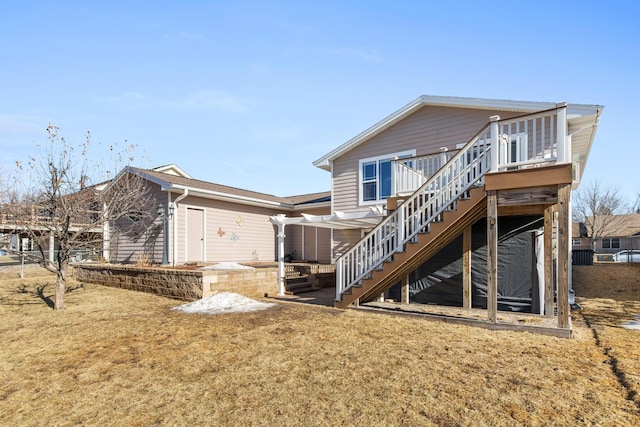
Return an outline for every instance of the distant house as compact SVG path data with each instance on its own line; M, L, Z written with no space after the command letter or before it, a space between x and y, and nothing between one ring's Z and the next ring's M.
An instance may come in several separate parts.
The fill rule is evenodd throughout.
M314 165L330 173L332 182L331 216L326 223L344 218L332 228L332 256L337 268L336 306L343 307L390 296L404 301L443 303L468 307L483 306L489 308L489 319L494 322L497 308L512 310L525 309L548 314L554 312L553 262L557 262L559 327L568 327L569 264L571 224L569 208L572 189L578 186L592 144L603 107L592 105L431 96L421 96L315 161ZM276 223L284 229L304 219L280 217ZM383 213L375 225L356 223L376 213ZM324 223L324 218L307 218L307 224ZM552 234L554 211L559 218L557 230ZM542 255L555 253L554 246L558 248L557 260Z
M175 265L189 263L210 263L226 261L244 262L253 261L276 261L276 239L274 227L269 218L280 213L295 217L309 214L322 215L330 212L330 193L326 192L288 197L282 197L231 187L194 179L176 165L167 165L153 169L125 168L120 174L133 174L145 180L155 201L153 206L146 207L154 212L155 217L151 223L143 224L136 228L128 224L121 228L118 223L108 225L105 235L104 258L109 261L129 263L142 261ZM289 228L285 250L287 254L301 260L330 263L330 236L326 228L300 225ZM139 220L134 213L119 220L126 222Z
M596 240L594 250L596 254L610 254L629 249L640 249L640 212L634 214L616 215L610 223L606 226L602 236ZM583 223L574 222L572 232L572 248L580 250L583 249L592 249L592 239Z

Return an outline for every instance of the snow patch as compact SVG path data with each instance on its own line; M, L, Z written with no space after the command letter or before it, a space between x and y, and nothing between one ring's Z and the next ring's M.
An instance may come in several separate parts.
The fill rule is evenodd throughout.
M626 322L621 325L621 326L625 328L630 329L640 330L640 315L636 314L635 316L634 314L635 320Z
M234 262L222 262L210 266L206 266L199 269L200 270L226 270L251 269L255 269L254 267L242 265Z
M222 314L248 312L263 310L276 305L272 303L265 303L254 300L235 293L227 292L219 292L209 297L175 307L172 309L188 313L215 314Z

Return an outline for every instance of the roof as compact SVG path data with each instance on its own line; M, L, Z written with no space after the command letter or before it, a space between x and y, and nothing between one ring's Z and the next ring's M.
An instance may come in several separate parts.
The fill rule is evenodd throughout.
M601 236L610 237L619 237L640 236L640 213L633 213L635 214L615 215L611 222L606 227ZM584 231L580 234L580 223L573 222L572 227L572 235L575 237L583 237Z
M616 215L611 222L606 226L602 235L609 237L623 237L640 235L640 212L635 214Z
M394 125L403 119L426 106L434 106L460 108L492 110L527 113L555 108L558 104L549 102L536 102L457 97L433 96L423 95L393 113L330 152L312 163L322 169L330 171L331 167L330 162ZM596 126L602 107L598 105L576 104L567 104L567 116L569 120L569 132L575 132L572 142L572 146L576 146L575 138L579 139L579 144L582 149L577 151L585 163L595 132L594 122ZM586 115L593 118L577 124L572 127L572 121L576 118L585 117ZM592 132L586 135L584 131L592 128ZM586 154L582 153L586 150Z
M291 209L300 204L318 204L330 201L331 192L324 192L286 197L282 197L209 182L159 171L132 167L128 167L126 170L159 185L163 191L173 191L182 193L186 190L192 195L209 198L231 201L244 204L286 208Z

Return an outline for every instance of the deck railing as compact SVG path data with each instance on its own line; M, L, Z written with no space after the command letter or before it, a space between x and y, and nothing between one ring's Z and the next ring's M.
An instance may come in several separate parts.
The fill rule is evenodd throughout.
M569 147L566 141L566 127L562 125L566 119L566 108L562 106L553 109L505 120L496 120L489 141L493 136L497 142L498 149L495 155L495 171L500 171L521 169L570 160ZM402 196L411 194L421 186L459 151L453 150L439 153L407 158L396 159L392 161L393 196Z
M424 169L410 171L409 166L420 162L411 163L414 159L402 159L394 162L392 179L397 182L396 192L413 192L396 210L391 213L377 226L338 259L336 263L336 299L340 301L344 291L359 283L395 253L403 251L406 243L416 238L419 232L428 231L430 223L448 209L455 208L455 202L473 186L482 184L484 175L488 172L492 172L533 167L549 164L569 162L571 151L567 141L566 104L553 109L502 121L496 116L492 117L490 124L480 131L459 151L452 156L434 172L433 170L443 158L436 160L431 156L425 156ZM424 171L432 175L427 177Z
M571 151L567 139L566 116L566 104L556 108L507 120L496 120L492 122L492 138L498 141L499 150L494 155L497 159L495 171L501 171L519 169L542 166L546 164L562 163L569 162L571 158Z
M402 195L410 194L422 185L442 167L457 151L443 151L440 153L408 158L396 159L392 160L392 170L393 194L397 196Z

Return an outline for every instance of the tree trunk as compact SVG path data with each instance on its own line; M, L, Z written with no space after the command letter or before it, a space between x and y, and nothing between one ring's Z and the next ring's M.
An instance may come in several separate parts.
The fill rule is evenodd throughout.
M66 279L67 265L60 266L57 276L55 293L54 308L56 310L62 310L65 308L64 301L64 297L66 285Z

